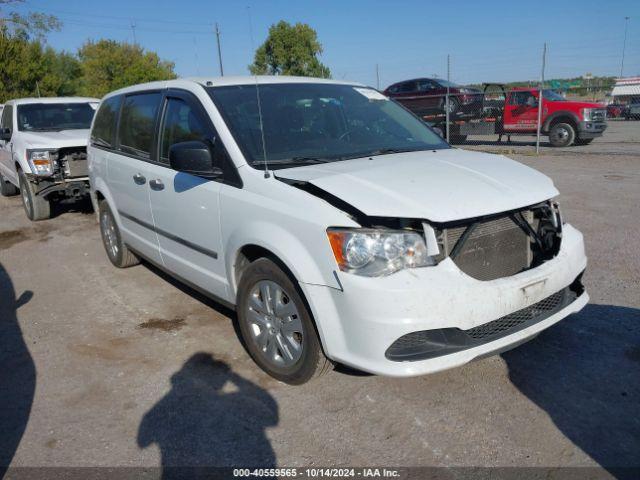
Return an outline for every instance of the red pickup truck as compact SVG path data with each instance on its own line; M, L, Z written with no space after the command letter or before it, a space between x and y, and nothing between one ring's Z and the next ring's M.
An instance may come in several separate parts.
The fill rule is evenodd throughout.
M478 117L466 119L454 119L450 126L450 132L453 142L465 141L468 135L489 135L493 134L504 135L535 135L537 130L539 90L534 88L516 88L507 92L502 88L502 93L491 95L486 88L496 84L487 84L485 88L482 112ZM552 90L544 89L541 120L541 133L549 137L550 144L555 147L564 147L572 145L584 145L589 143L595 138L601 136L607 127L606 118L606 108L603 104L568 100ZM444 131L446 127L443 116L432 117L425 116L424 119Z

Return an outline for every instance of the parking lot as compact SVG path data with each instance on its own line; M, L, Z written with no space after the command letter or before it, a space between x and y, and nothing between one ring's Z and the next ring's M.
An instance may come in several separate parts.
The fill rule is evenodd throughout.
M553 149L543 146L542 156L531 155L531 144L514 136L514 144L488 145L551 176L560 190L564 217L585 234L589 264L584 280L592 301L587 307L518 349L447 372L405 380L366 375L341 367L306 385L294 387L279 383L260 371L242 348L234 329L233 312L204 298L145 264L121 271L111 266L104 252L95 216L85 208L63 207L52 220L32 224L26 219L19 197L0 198L0 419L4 432L0 439L0 465L49 467L89 466L156 467L172 465L337 466L432 466L605 467L588 473L594 478L626 475L615 467L640 466L640 253L640 122L611 122L606 135L587 146Z

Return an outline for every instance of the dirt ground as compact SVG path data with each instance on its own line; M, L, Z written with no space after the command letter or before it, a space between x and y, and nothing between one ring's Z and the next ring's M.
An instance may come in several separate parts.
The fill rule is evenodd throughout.
M15 467L147 467L155 475L169 465L312 466L468 466L593 467L588 475L600 477L632 475L615 467L640 466L640 122L611 122L611 130L588 146L557 150L545 148L542 156L512 153L512 157L551 176L561 192L560 200L566 219L585 234L589 261L585 282L592 301L586 308L513 351L438 374L408 379L395 379L365 375L342 367L311 383L296 388L279 383L258 370L238 342L230 310L205 299L146 265L118 271L107 261L93 213L65 206L52 221L29 223L17 197L0 199L0 464Z

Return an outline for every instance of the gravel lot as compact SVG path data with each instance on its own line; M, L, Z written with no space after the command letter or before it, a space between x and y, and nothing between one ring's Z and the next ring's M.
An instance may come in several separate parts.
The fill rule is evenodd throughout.
M640 467L640 256L637 245L640 234L640 122L612 122L607 135L588 146L558 150L545 148L542 156L514 154L510 156L550 175L560 190L565 217L585 234L590 263L585 278L592 304L516 350L443 373L409 379L394 379L365 375L342 368L299 388L279 383L257 370L237 339L230 311L193 293L147 265L119 271L111 266L104 253L94 215L67 207L49 222L29 223L17 197L0 199L0 466L139 466L196 465L315 466L475 466L598 467L588 473L593 477L633 475L614 467Z

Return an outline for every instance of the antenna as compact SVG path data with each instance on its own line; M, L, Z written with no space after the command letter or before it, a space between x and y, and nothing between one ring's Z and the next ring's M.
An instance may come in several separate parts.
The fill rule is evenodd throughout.
M200 76L199 55L198 57L198 47L196 38L195 36L193 37L194 51L195 59L197 76Z
M267 164L266 145L264 131L263 118L262 114L261 103L258 79L256 74L254 74L254 77L256 89L256 93L258 109L261 137L263 154L264 170L264 178L270 178ZM255 51L255 47L253 33L251 11L249 6L247 6L248 17L249 23L249 30L252 50Z
M222 57L221 51L220 36L220 32L219 27L217 21L215 24L215 32L217 41L218 61L219 59L220 76L224 76Z

